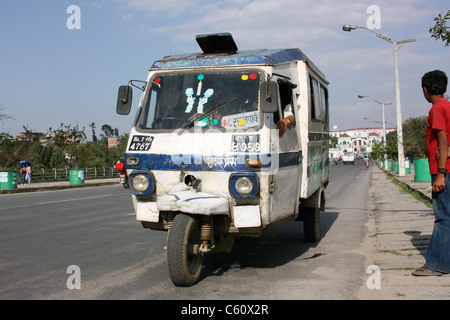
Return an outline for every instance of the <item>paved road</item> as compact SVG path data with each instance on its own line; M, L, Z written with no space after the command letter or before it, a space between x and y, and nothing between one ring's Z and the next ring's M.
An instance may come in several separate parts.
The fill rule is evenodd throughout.
M0 299L254 299L356 299L359 289L365 281L365 256L358 250L365 236L365 224L367 220L367 200L370 181L370 169L365 169L360 160L353 166L334 165L330 167L330 184L327 190L327 210L322 215L322 238L316 245L303 242L302 222L294 222L266 233L262 237L236 244L231 254L208 254L202 278L198 284L190 288L180 288L173 286L168 275L165 250L166 233L143 229L135 219L129 192L119 185L68 190L0 195ZM67 267L77 265L81 275L81 289L68 290L67 281L72 274L67 272Z

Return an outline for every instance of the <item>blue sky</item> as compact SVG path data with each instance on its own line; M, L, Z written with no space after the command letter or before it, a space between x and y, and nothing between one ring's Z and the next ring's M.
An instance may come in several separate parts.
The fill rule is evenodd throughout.
M356 2L348 0L223 0L219 1L197 0L167 0L163 1L143 0L45 1L18 0L2 2L0 14L0 105L5 113L15 118L0 122L0 131L16 136L26 125L31 131L44 132L50 127L57 130L61 123L84 128L89 140L91 135L90 123L95 121L99 135L101 125L106 124L119 129L121 134L129 131L133 116L124 117L115 114L117 88L131 79L145 79L153 61L167 55L200 51L194 39L197 33L231 32L240 50L267 48L301 48L325 74L330 83L330 124L341 129L379 126L375 121L381 121L381 107L368 99L357 99L358 94L367 95L384 102L395 102L393 59L393 46L366 30L360 29L348 33L341 30L343 24L365 26L372 13L367 13L367 8L373 4L380 8L380 28L376 31L396 40L415 38L417 42L404 45L399 51L399 70L401 85L402 119L427 115L430 106L423 97L420 86L420 78L427 71L440 69L450 75L450 48L430 37L428 30L437 14L447 12L450 8L447 0L365 0ZM66 12L70 4L80 7L80 29L68 29L66 23L72 14ZM396 124L395 104L386 108L386 122ZM138 101L135 90L134 110Z

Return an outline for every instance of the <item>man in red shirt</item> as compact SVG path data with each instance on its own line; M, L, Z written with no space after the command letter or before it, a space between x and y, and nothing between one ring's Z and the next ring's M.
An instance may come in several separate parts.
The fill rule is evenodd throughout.
M433 232L425 258L427 263L421 268L415 270L412 274L416 276L441 275L450 273L450 173L446 173L450 170L449 146L450 134L450 102L444 98L444 93L446 92L448 80L446 74L438 70L426 73L422 78L422 86L425 98L428 102L432 103L432 107L429 113L427 125L426 139L428 158L433 189L432 197L435 216L435 222Z

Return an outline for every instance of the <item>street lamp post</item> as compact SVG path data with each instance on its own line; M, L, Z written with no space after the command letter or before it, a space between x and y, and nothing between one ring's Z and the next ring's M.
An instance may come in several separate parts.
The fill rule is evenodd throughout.
M398 62L397 53L400 48L404 43L415 42L415 39L410 39L398 41L394 40L374 31L371 29L365 27L346 25L342 26L343 31L349 32L352 30L360 29L364 29L376 34L377 37L389 42L393 44L394 52L394 72L395 80L396 102L397 124L398 151L399 171L399 176L405 176L405 163L403 143L402 119L401 114L400 87L399 83L398 66Z
M369 96L363 95L358 95L358 98L369 98L371 99L382 106L382 116L383 134L383 144L386 150L386 139L385 116L384 109L386 105L392 105L392 103L391 102L385 103L379 101ZM387 166L387 155L385 152L384 157L384 168L388 167Z

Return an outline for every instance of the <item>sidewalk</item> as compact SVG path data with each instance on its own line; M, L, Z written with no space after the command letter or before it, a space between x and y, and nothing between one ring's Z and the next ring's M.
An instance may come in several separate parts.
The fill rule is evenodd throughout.
M433 210L389 180L386 172L390 173L394 178L406 184L411 188L419 192L425 197L431 198L431 194L426 194L426 190L432 182L414 182L414 172L401 177L390 171L385 171L374 165L372 169L372 182L370 190L368 207L369 215L367 226L367 237L360 252L366 256L366 268L372 265L379 266L381 273L381 289L368 289L365 282L359 293L359 298L373 300L379 299L396 300L429 299L445 300L450 299L450 275L438 277L417 277L410 275L413 270L424 265L425 261L424 256L428 247L434 224L434 215ZM374 274L372 270L367 276L366 280Z
M103 186L108 185L119 184L119 178L118 177L114 178L94 179L85 179L83 184L72 184L68 181L42 182L31 182L31 184L24 184L18 183L16 189L1 189L0 194L22 193L25 192L46 191L73 188L77 188L99 186Z

